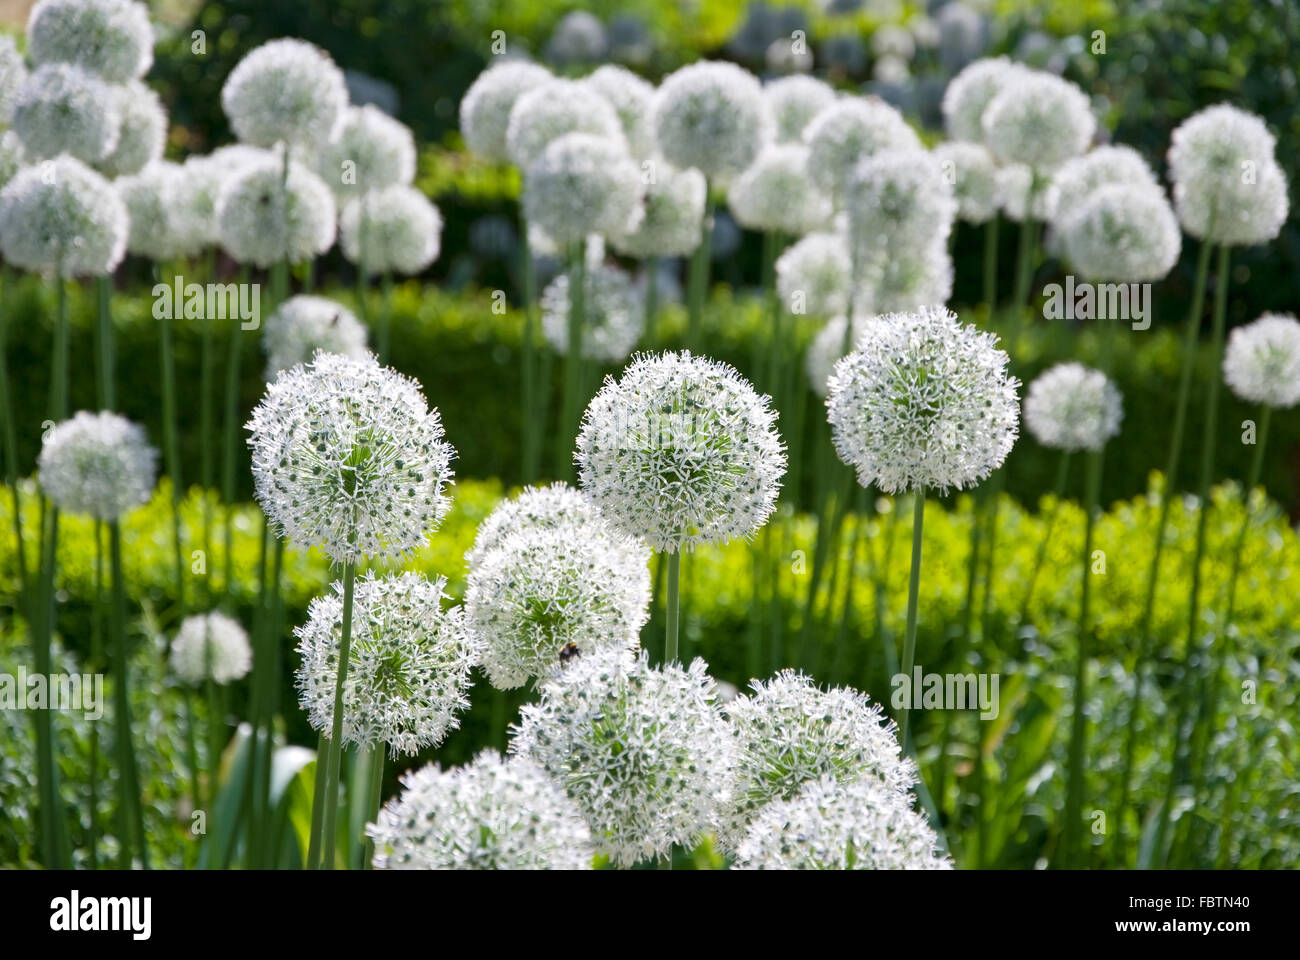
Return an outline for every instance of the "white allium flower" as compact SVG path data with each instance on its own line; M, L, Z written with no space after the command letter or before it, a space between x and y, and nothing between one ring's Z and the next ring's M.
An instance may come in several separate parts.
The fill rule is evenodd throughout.
M1224 355L1223 372L1229 387L1243 400L1279 408L1290 408L1300 403L1300 325L1294 316L1266 313L1252 323L1235 328L1229 337Z
M777 290L785 309L796 315L830 316L847 310L852 275L852 263L846 238L838 233L821 232L809 234L786 249L776 261L775 266Z
M533 87L518 97L511 112L506 142L507 153L512 163L522 171L527 171L556 139L570 133L582 133L607 139L611 145L627 154L627 144L616 110L594 87L580 81L552 79Z
M636 258L687 256L701 244L707 186L703 175L694 168L679 170L661 158L651 160L655 177L645 186L644 215L634 231L610 238L612 245L621 254Z
M114 413L80 411L71 418L55 426L45 435L38 461L38 478L42 489L56 507L65 513L88 514L103 521L114 521L149 499L155 483L157 453L149 445L142 427Z
M334 300L312 295L296 295L281 304L266 321L263 336L263 347L268 357L265 374L266 381L273 381L279 373L310 362L317 350L362 359L366 353L366 331L352 312Z
M1024 402L1024 421L1026 427L1043 446L1066 451L1099 451L1111 437L1118 435L1123 415L1121 394L1111 380L1101 371L1073 362L1054 365L1030 383Z
M651 84L624 67L612 64L607 64L598 68L584 81L595 89L615 110L631 153L638 159L650 156L656 150L654 131L651 124L655 90Z
M392 755L411 754L439 743L460 724L458 714L469 707L470 672L480 659L480 645L466 630L461 608L443 609L445 577L429 581L420 573L405 572L397 576L377 578L369 574L355 583L347 677L344 684L342 742L363 745L388 744ZM294 630L302 660L295 677L301 703L316 731L331 732L343 625L343 583L333 584L334 593L315 598L310 604L307 623Z
M212 151L208 158L228 176L232 176L248 165L260 162L273 156L278 162L283 160L283 148L278 146L273 149L265 149L241 143L235 143L222 146Z
M573 656L585 656L610 647L634 652L638 647L640 629L648 621L650 596L649 550L638 540L616 533L600 521L584 525L520 526L501 534L496 546L469 568L465 596L466 623L471 631L484 645L484 668L492 685L500 689L517 688L532 678L546 679Z
M219 611L185 617L171 646L169 661L171 669L185 682L193 686L203 685L209 676L216 685L225 685L242 678L249 673L252 665L252 652L247 633L238 621Z
M516 60L504 60L483 71L471 85L460 104L460 129L470 150L488 160L503 164L509 161L506 140L511 113L517 99L524 93L539 87L554 78L544 67L528 62Z
M1286 218L1289 204L1285 176L1274 158L1275 140L1259 117L1222 103L1205 109L1183 122L1172 134L1168 160L1178 218L1188 233L1211 242L1233 245L1253 245L1274 239Z
M983 115L991 102L1002 90L1017 83L1030 73L1028 69L1004 57L979 59L967 66L952 78L945 91L942 103L942 110L948 134L953 140L984 143Z
M11 130L5 130L0 136L0 188L8 183L25 164L25 152L20 138Z
M527 220L538 225L555 242L565 248L594 233L617 236L635 229L642 214L641 199L644 193L640 170L619 142L585 133L571 133L555 138L527 168L524 180L523 207Z
M281 261L296 263L312 259L330 248L335 240L336 222L333 196L322 180L302 164L291 161L286 179L281 156L271 155L241 165L224 185L218 198L216 213L222 247L235 261L265 268Z
M747 826L761 808L772 801L792 799L804 783L828 776L843 782L869 777L904 798L917 779L914 763L901 751L894 724L864 695L849 688L819 689L813 680L793 670L784 670L767 682L753 681L753 695L740 695L724 707L733 746L732 784L722 832L724 842L731 846L740 841Z
M336 195L343 199L396 185L409 185L414 178L416 167L416 150L412 130L376 106L368 104L360 107L348 107L343 114L333 140L323 145L317 145L314 160L316 171Z
M129 226L126 206L108 181L76 159L62 155L45 164L23 168L0 190L0 247L6 260L15 266L30 270L52 269L62 277L107 275L115 269L125 253Z
M562 482L556 482L544 487L525 487L515 498L501 500L479 525L473 546L465 555L466 566L471 568L482 562L483 558L498 547L502 538L508 533L522 528L545 529L564 527L578 530L603 523L600 512L588 496Z
M582 355L603 364L621 363L630 355L644 332L646 318L641 296L627 272L614 266L590 261L584 270L583 323L581 346ZM548 343L561 355L568 354L571 301L570 294L571 276L563 272L545 288L540 299L542 332Z
M243 142L266 149L282 141L296 147L317 150L332 139L349 100L343 75L324 50L302 40L286 38L273 40L257 47L244 56L231 72L222 89L222 106L237 137Z
M986 223L998 213L997 170L991 155L982 145L960 141L941 143L933 150L933 156L950 185L958 205L958 216L964 221L974 224Z
M776 801L762 809L737 852L736 869L817 870L952 870L952 861L937 852L938 836L923 816L910 808L910 802L869 779L843 783L829 777L807 783L793 799Z
M117 146L121 124L119 100L112 87L77 66L52 62L38 68L27 77L15 95L12 125L32 159L43 159L68 154L86 163L96 163L107 157Z
M922 150L920 140L898 111L878 99L842 98L819 113L805 129L803 137L810 149L809 168L814 181L839 203L850 178L860 161L884 150Z
M391 272L408 276L420 273L436 260L441 250L442 217L436 206L416 188L404 185L395 185L354 198L344 206L340 222L340 240L344 255L351 263L361 263L363 255L367 270L373 273Z
M30 12L27 29L28 52L34 64L57 63L73 63L114 83L121 83L143 76L152 65L154 37L147 6L132 0L41 0Z
M832 216L831 200L811 180L808 169L809 150L801 144L772 144L763 149L753 163L731 183L728 193L729 206L738 223L749 229L801 236L825 224Z
M919 247L886 252L867 265L860 282L861 290L854 309L877 314L908 312L924 306L945 304L951 295L955 275L945 236L937 234Z
M674 663L651 669L644 651L634 660L622 651L611 650L572 660L543 688L540 700L521 708L521 723L511 743L510 753L536 761L578 803L591 827L596 848L620 867L668 853L674 843L692 846L711 828L729 765L728 739L715 700L715 686L699 658L686 669Z
M957 204L952 188L936 159L924 150L883 150L861 161L845 183L843 201L848 217L850 248L855 255L866 258L920 248L938 237L947 238L957 213Z
M1077 270L1091 281L1108 282L1151 282L1165 277L1177 261L1181 248L1181 234L1173 211L1161 190L1147 186L1112 184L1097 189L1076 211L1062 233L1066 254Z
M13 37L3 33L0 37L0 124L8 124L11 120L16 96L28 73L22 54L18 51Z
M828 381L838 360L851 351L853 344L861 334L865 323L871 319L862 313L856 316L852 332L847 330L848 320L843 313L830 318L817 333L808 347L805 359L805 370L810 387L818 396L825 398L828 388Z
M256 496L278 534L300 550L318 546L338 564L378 557L402 560L426 543L429 533L440 524L450 505L444 491L451 479L452 447L446 441L437 409L430 409L416 382L380 365L372 355L359 359L319 352L310 364L283 373L269 387L248 425Z
M376 869L432 870L592 870L593 852L590 831L580 809L540 767L521 757L504 760L493 751L483 751L467 766L444 771L434 763L402 776L403 792L379 811L377 822L366 829L375 842L374 865Z
M179 255L183 243L176 217L176 200L180 187L181 169L179 165L165 161L155 161L136 173L119 177L113 184L126 206L130 225L127 244L128 252L156 261L163 261Z
M776 142L801 142L803 132L815 116L835 101L837 96L833 88L820 80L801 74L796 74L771 81L762 88L773 120Z
M876 484L883 492L964 489L979 483L1002 464L1018 437L1018 380L1007 373L1008 355L996 347L997 337L960 322L955 314L942 307L923 307L913 313L889 314L867 325L853 352L838 362L828 385L827 408L835 446L841 460L855 468L860 485Z
M655 551L673 552L705 543L722 543L751 536L772 514L786 464L785 452L775 428L776 415L767 396L761 396L729 365L688 353L639 355L617 380L609 376L586 410L577 443L582 487L611 521L648 542Z
M996 180L997 203L1006 217L1012 221L1023 222L1026 218L1026 210L1033 219L1042 221L1050 218L1052 210L1050 180L1036 175L1030 167L1024 164L1013 164L996 169Z
M1048 216L1059 229L1063 229L1082 205L1100 187L1111 184L1123 184L1160 189L1157 179L1144 159L1132 148L1122 145L1103 145L1079 157L1069 160L1058 169L1052 179L1047 200Z
M97 164L97 168L108 177L118 177L139 172L148 164L162 158L167 127L167 115L159 97L150 87L139 81L133 80L121 86L113 88L117 98L121 116L120 132L115 149Z
M735 64L724 62L700 61L678 69L663 80L658 92L654 115L655 136L666 159L679 168L696 167L712 182L724 184L751 164L773 133L772 119L759 82L752 74Z
M1003 87L988 105L982 117L985 141L996 159L1002 164L1023 163L1041 173L1049 173L1068 160L1084 152L1091 142L1096 129L1096 122L1087 95L1076 85L1052 74L1041 71L1029 71Z
M173 225L177 246L182 255L193 257L210 247L218 245L220 241L219 225L216 215L217 200L229 174L226 164L213 156L196 156L188 157L181 166L173 191Z

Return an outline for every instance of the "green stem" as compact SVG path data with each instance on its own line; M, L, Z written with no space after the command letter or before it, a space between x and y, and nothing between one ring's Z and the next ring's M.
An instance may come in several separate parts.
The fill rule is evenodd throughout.
M565 378L562 409L562 417L556 439L555 462L555 477L569 479L573 472L572 452L574 439L578 431L583 341L585 318L585 294L586 260L585 241L577 241L570 252L568 335L565 352Z
M102 410L111 410L115 407L113 326L110 303L111 293L111 279L105 275L96 280L97 293L97 368L96 366L99 405Z
M366 800L365 815L361 828L363 832L366 825L376 822L381 800L385 760L385 751L382 744L372 744L367 748L371 754L367 768L369 775L365 794ZM374 849L374 840L370 837L365 835L361 869L368 870L372 868Z
M521 421L522 479L525 484L531 484L537 477L540 466L540 432L537 427L539 400L537 389L536 355L537 351L536 280L534 265L528 241L528 228L521 209L520 216L520 266L522 285L521 295L524 318L520 357L521 371Z
M116 672L114 687L115 697L115 737L117 742L119 801L126 830L120 839L122 849L121 866L130 867L132 847L138 850L142 864L147 870L149 863L147 843L143 825L143 814L139 775L133 738L129 691L130 667L126 643L126 607L120 524L112 520L109 524L112 583L110 627Z
M679 588L680 550L675 550L667 555L666 620L665 647L665 663L672 663L678 661L679 635Z
M327 777L329 746L329 738L322 732L318 738L316 754L311 826L307 859L305 866L309 871L319 869L320 864L325 788Z
M381 302L378 329L378 352L381 363L386 363L390 353L393 279L391 270L385 270L381 276Z
M644 267L646 275L645 324L644 342L648 345L654 345L661 341L658 328L659 304L659 257L651 256L645 262Z
M925 492L922 487L913 492L913 515L912 546L905 634L902 655L902 674L911 678L915 659L920 578L922 558L923 528L925 504ZM910 712L910 705L902 713L899 738L905 752L907 751Z
M242 353L242 326L237 318L231 322L226 371L225 394L224 402L222 500L225 505L225 520L224 539L225 557L223 583L224 594L229 598L233 583L233 535L235 500L236 464L238 453L239 419L240 369ZM240 283L248 283L248 271L246 267L240 272Z
M703 324L703 313L708 294L710 279L712 238L715 203L710 191L708 191L701 233L701 241L691 259L688 278L688 320L687 347L692 350L699 350Z
M344 694L350 659L355 568L355 561L345 563L341 638L334 698L331 733L328 749L327 769L324 795L315 797L315 802L324 804L323 831L323 869L333 869L335 864L336 829L339 775L342 753Z
M179 454L176 393L172 321L165 310L160 322L160 373L162 388L162 410L165 466L171 482L172 542L177 594L178 622L184 619L186 613L185 580L181 528L181 499L184 491ZM155 264L155 280L161 280L160 271Z

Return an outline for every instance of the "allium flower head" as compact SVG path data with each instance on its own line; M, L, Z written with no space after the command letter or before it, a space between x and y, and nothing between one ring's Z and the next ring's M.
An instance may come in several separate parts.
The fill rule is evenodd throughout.
M97 163L110 155L117 145L121 124L119 99L112 87L88 72L72 64L52 63L38 68L29 75L15 94L12 125L32 159L42 159L67 154L86 163Z
M371 355L359 359L319 352L311 363L283 373L270 385L248 424L256 496L277 532L300 550L318 546L337 563L354 562L366 557L404 558L423 545L445 515L450 503L444 492L451 479L452 448L446 441L437 409L430 409L416 382L380 365Z
M501 500L479 525L473 546L465 555L465 564L471 568L479 564L488 553L496 550L505 534L521 529L549 529L563 527L578 530L603 523L600 512L586 494L560 481L544 487L525 487L515 498Z
M155 161L136 173L119 177L113 184L126 206L130 226L128 235L127 250L133 254L157 261L164 261L181 253L182 239L176 216L175 200L180 188L181 169L179 165L165 161Z
M933 239L918 246L883 253L872 260L861 273L859 297L854 307L857 311L878 314L910 312L923 306L944 304L951 297L954 275L953 266L945 235L937 233Z
M738 223L751 229L801 236L825 224L832 214L830 199L811 180L808 169L808 149L801 144L773 144L764 148L752 164L731 183L728 193L729 206Z
M154 486L156 471L156 451L148 445L143 428L119 415L107 412L93 413L82 411L54 427L46 434L38 460L38 478L42 489L56 507L67 513L88 514L103 521L114 521L149 499Z
M232 70L222 89L222 106L237 137L243 142L265 148L284 142L296 147L316 149L332 139L349 101L343 74L323 50L302 40L285 38L270 41L252 49Z
M512 110L517 99L524 93L540 86L554 78L545 68L525 61L507 60L497 63L480 73L471 85L460 104L460 129L471 151L492 162L505 163L509 161L506 145L506 136Z
M0 190L0 248L11 265L30 270L52 269L62 277L107 275L115 269L125 253L129 225L125 204L109 182L77 160L62 155L46 164L23 168Z
M836 101L836 93L828 84L806 75L797 74L773 80L762 88L774 123L776 142L801 142L803 132L815 116Z
M1234 392L1244 400L1277 408L1290 408L1300 403L1300 325L1294 316L1266 313L1252 323L1235 328L1229 337L1226 347L1223 365L1225 380Z
M995 157L1001 164L1024 163L1040 173L1049 173L1068 160L1084 152L1092 140L1097 125L1087 95L1073 83L1042 71L1030 71L1016 77L1015 81L1006 85L989 103L982 116L984 139Z
M167 115L158 95L144 83L134 80L113 89L117 99L121 117L120 131L116 146L112 152L97 164L97 168L108 177L118 177L139 172L147 165L161 158L167 129Z
M459 727L458 714L469 706L470 669L479 662L480 646L466 631L460 607L443 610L445 577L429 581L422 574L409 572L393 577L366 577L356 581L347 677L344 684L342 742L360 745L387 744L393 755L412 754L441 742L448 732ZM301 702L314 729L331 731L343 624L343 584L335 582L333 595L319 596L310 603L307 623L295 629L301 662L295 678Z
M652 160L655 174L651 182L645 185L644 215L634 231L610 239L618 253L637 258L687 256L701 244L707 187L703 175L694 168L679 170L660 158Z
M950 185L958 205L958 216L967 223L980 224L993 218L998 210L997 171L992 157L984 147L975 143L955 141L938 145L933 152L933 156Z
M26 64L11 35L3 34L0 38L0 124L7 124L11 122L16 95L28 75Z
M1099 451L1110 438L1118 434L1123 415L1121 394L1111 380L1101 371L1072 362L1052 366L1030 384L1024 402L1024 421L1026 427L1043 446L1066 451Z
M616 110L595 88L580 81L551 79L521 94L512 107L506 140L506 148L510 161L522 171L527 171L553 141L568 133L581 133L605 138L615 147L627 153L627 145Z
M948 134L954 141L984 142L983 115L991 101L1006 88L1015 84L1030 73L1028 69L1004 57L979 59L964 68L948 83L942 102L942 110Z
M743 68L727 62L700 61L680 68L664 79L659 89L654 115L655 136L666 159L679 168L696 167L711 181L724 184L751 164L762 148L772 137L772 119L758 80Z
M645 328L645 310L639 292L626 272L614 266L597 262L588 263L584 272L583 325L581 336L581 355L603 364L621 363L632 353ZM563 272L546 287L541 296L541 327L546 340L560 355L567 355L569 346L570 294L571 276Z
M528 221L537 224L558 244L566 248L594 233L617 236L635 229L642 214L641 201L644 191L639 168L619 142L585 133L569 133L554 139L527 168L524 181L523 207Z
M218 199L216 214L222 246L235 261L265 268L282 261L297 263L313 258L329 249L335 238L335 205L332 195L323 181L302 164L291 162L285 179L282 158L269 153L265 158L244 164L224 185Z
M843 98L822 110L804 130L803 138L810 150L809 164L813 180L839 203L849 179L860 161L884 150L922 150L920 140L898 111L879 99Z
M366 331L351 311L335 301L319 296L297 295L282 303L266 321L263 336L263 346L268 358L265 375L266 381L273 381L279 373L310 362L318 350L361 359L366 355Z
M396 185L406 185L412 183L416 167L416 151L413 135L409 128L373 104L349 108L344 111L333 140L318 147L314 158L316 171L340 200Z
M434 763L402 777L403 791L380 811L376 823L368 826L367 834L375 840L374 866L378 869L429 870L591 870L594 853L589 829L579 808L546 773L530 761L518 757L503 761L494 751L483 751L468 765L444 771Z
M344 255L351 262L361 264L363 256L367 271L380 273L388 271L407 276L420 273L436 260L441 250L442 217L437 207L418 189L404 185L395 185L357 197L345 204L340 221L340 240Z
M828 316L841 313L847 309L852 276L852 263L846 238L841 233L819 232L809 234L785 250L775 263L777 291L785 308L795 315Z
M938 836L923 816L911 809L910 803L869 778L846 783L828 777L807 783L794 798L772 802L760 812L738 850L734 869L814 870L952 870L952 861L937 852Z
M583 81L593 87L614 109L620 122L630 153L637 158L649 157L655 150L654 131L651 124L655 90L652 85L624 67L613 64L604 64Z
M855 316L852 332L847 330L848 322L847 316L842 314L831 317L816 334L807 349L804 366L809 385L813 392L824 399L828 389L828 381L838 360L848 353L862 332L865 323L872 321L873 317L860 313Z
M715 704L715 685L699 658L686 668L673 664L651 669L644 653L632 660L622 651L612 650L572 660L543 688L540 701L522 707L520 725L510 745L511 754L536 761L576 801L590 824L598 853L607 854L617 866L629 866L642 859L666 855L674 843L693 845L710 829L725 782L729 758L722 718Z
M983 480L1005 460L1019 433L1018 380L1007 373L1008 355L996 347L997 337L960 322L952 312L942 307L923 307L913 313L889 314L867 325L853 352L839 361L829 382L827 405L834 443L841 460L855 468L860 485L874 484L890 495L907 490L966 488Z
M1181 248L1181 234L1174 214L1161 190L1147 186L1112 184L1098 189L1079 207L1062 233L1067 256L1079 272L1093 282L1151 282L1165 277L1177 261Z
M72 63L100 76L110 83L121 83L143 76L152 65L154 37L146 5L132 0L41 0L30 12L27 29L28 52L34 64Z
M609 519L661 552L672 552L704 543L724 543L739 537L747 538L766 522L773 510L787 460L775 427L776 411L731 366L685 352L638 356L617 380L609 376L585 412L576 450L582 486Z
M193 686L201 685L210 677L215 684L225 685L242 678L249 673L252 665L252 652L247 633L238 621L219 611L213 611L206 614L190 616L183 621L171 646L169 661L172 670L185 682Z
M175 185L173 218L177 244L183 255L193 257L210 247L218 245L220 241L219 224L216 217L217 202L222 188L230 175L229 167L215 156L195 156L188 157L181 166L180 174Z
M1111 184L1122 184L1160 189L1157 179L1144 159L1132 148L1122 145L1104 145L1068 161L1057 170L1051 181L1048 199L1048 214L1058 229L1064 228L1073 216L1098 188Z
M996 173L997 202L1004 215L1012 221L1023 222L1027 216L1037 220L1047 220L1051 215L1051 181L1038 175L1026 164L1012 164L997 168Z
M861 161L845 183L843 201L848 217L851 250L860 256L920 248L936 237L947 238L957 213L957 203L952 188L937 160L924 150L883 150Z

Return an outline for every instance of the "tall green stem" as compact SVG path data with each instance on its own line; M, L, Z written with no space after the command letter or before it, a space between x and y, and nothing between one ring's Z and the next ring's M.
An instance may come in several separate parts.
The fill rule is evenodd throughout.
M355 561L345 563L341 638L334 698L331 733L329 742L324 796L317 795L314 802L324 804L324 813L322 822L323 838L323 869L333 869L335 864L336 828L338 808L338 788L341 759L344 713L344 694L350 659L355 568Z
M666 619L665 650L665 663L672 663L678 661L679 637L679 589L680 549L667 554Z
M132 847L138 851L142 865L147 869L149 864L148 849L144 826L139 774L133 738L129 691L130 667L126 641L125 583L123 569L120 524L112 520L109 524L112 583L110 626L116 675L114 684L115 702L115 736L118 755L118 779L121 822L127 827L120 840L122 850L121 866L130 867Z
M383 779L385 764L385 752L383 744L372 744L367 748L371 754L367 768L368 772L368 780L365 793L365 814L361 828L364 832L365 825L376 821L381 800ZM362 869L371 869L373 860L374 840L366 835L363 841Z
M543 431L538 429L539 408L544 400L538 395L537 372L537 353L536 274L528 239L528 226L521 207L519 219L521 292L524 321L520 353L521 421L522 480L526 484L532 483L537 477L540 467L540 439Z
M572 455L574 439L577 433L580 402L582 359L585 316L586 251L584 241L578 241L570 251L568 334L565 353L565 378L561 421L556 439L555 462L555 477L569 479L573 471Z
M184 489L179 454L175 373L172 321L165 310L160 322L160 375L162 387L162 411L165 467L171 482L172 532L173 557L176 580L178 614L177 621L183 620L186 614L185 575L182 547L181 518L181 501ZM161 280L161 271L155 265L155 279Z
M913 516L912 545L905 633L901 668L904 676L911 678L915 661L920 577L922 558L923 528L925 504L925 490L919 487L913 493ZM900 722L900 741L904 752L908 752L908 739L911 704L904 709ZM918 691L913 691L913 703Z
M700 350L704 307L707 299L710 280L712 237L715 204L710 192L707 198L702 226L701 241L691 259L688 278L688 318L687 347L692 350Z

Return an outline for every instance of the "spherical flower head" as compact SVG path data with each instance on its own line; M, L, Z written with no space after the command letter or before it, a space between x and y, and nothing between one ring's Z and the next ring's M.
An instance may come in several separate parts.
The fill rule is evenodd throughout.
M1222 103L1199 111L1173 131L1168 158L1176 208L1183 227L1192 235L1218 244L1245 245L1265 242L1275 237L1288 211L1285 178L1275 162L1275 139L1258 116Z
M252 652L247 633L238 621L219 611L186 617L172 643L169 661L172 671L186 683L192 686L202 685L209 677L216 685L227 685L248 675L252 665Z
M769 804L758 815L737 852L734 869L814 870L952 870L951 860L938 853L938 836L924 817L912 809L909 802L869 778L846 783L827 777L807 783L794 797Z
M507 153L511 162L522 171L527 171L553 141L569 133L581 133L605 138L626 154L627 145L618 116L613 106L591 85L579 81L551 79L532 88L518 97L511 112L506 142Z
M314 159L316 171L340 200L397 185L409 185L414 178L416 166L416 148L411 130L374 105L346 108L332 141L318 146Z
M117 177L137 173L150 163L161 159L167 128L167 115L158 95L144 83L134 80L113 89L118 101L121 118L119 135L115 149L97 164L97 168L108 177Z
M268 358L265 379L272 382L279 373L310 362L318 350L360 359L366 355L366 331L351 311L335 301L319 296L297 295L282 303L266 321L263 336L263 346Z
M155 161L137 173L120 177L113 185L126 206L130 225L126 249L133 254L157 261L166 260L179 255L182 245L175 202L182 173L179 165L164 161Z
M375 869L430 870L591 870L594 852L589 829L580 809L540 767L521 757L504 760L493 751L483 751L467 766L444 771L434 763L402 777L403 792L379 811L377 821L366 828L373 840Z
M1098 188L1111 184L1123 184L1159 189L1158 181L1144 159L1132 148L1121 145L1107 145L1098 147L1079 157L1069 160L1057 170L1051 181L1047 200L1049 217L1058 229L1064 229L1074 215Z
M776 415L767 396L761 396L729 365L688 353L638 355L617 380L609 376L586 410L577 444L581 484L604 514L630 534L644 539L655 551L670 552L751 536L772 514L786 464L785 452L775 428Z
M805 783L826 776L843 782L869 777L903 798L917 780L914 764L902 753L894 724L886 719L879 706L851 688L819 689L809 677L786 669L767 682L754 681L752 695L738 696L723 708L732 742L732 784L722 832L724 843L733 846L741 840L748 825L761 808L774 800L791 800Z
M26 64L22 55L18 50L13 37L6 34L0 36L0 124L7 124L11 122L16 95L28 75Z
M466 630L460 607L443 610L445 577L429 581L422 574L406 572L398 576L376 578L369 574L355 583L347 677L344 684L342 742L361 746L386 744L393 755L410 754L438 744L459 725L459 713L469 707L470 671L479 661L480 645ZM334 594L318 597L310 604L307 623L295 629L301 663L295 676L301 702L315 730L331 732L343 627L343 583L334 583Z
M34 64L59 63L74 63L112 83L123 83L144 75L152 65L154 37L146 5L132 0L41 0L30 12L27 29L28 52Z
M784 307L795 315L829 316L846 311L852 279L852 263L846 238L840 233L819 232L809 234L787 248L777 260L775 266L777 290Z
M324 50L299 39L276 39L254 48L232 70L222 90L222 106L237 137L243 142L266 149L283 141L295 147L317 149L332 139L349 100L343 75Z
M1096 130L1096 122L1087 95L1073 83L1043 71L1031 71L1017 77L1014 82L1007 85L991 100L982 116L984 140L1000 164L1023 163L1040 173L1050 173L1068 160L1084 152L1090 143Z
M668 853L674 843L692 846L710 829L726 779L729 756L723 720L715 704L715 685L699 658L686 668L674 663L652 669L643 651L635 660L622 651L610 650L571 660L542 690L540 700L521 709L521 722L510 744L510 755L529 758L543 768L581 808L590 826L597 851L623 867Z
M297 263L314 258L331 247L336 235L335 204L329 189L319 177L297 162L290 162L287 179L284 175L282 157L268 155L244 165L226 181L218 198L216 214L222 246L235 261L265 268L282 261Z
M465 597L466 620L470 631L484 644L484 668L493 687L513 690L533 678L546 679L574 656L586 656L608 648L636 651L641 628L648 621L650 596L649 552L643 543L613 531L600 521L579 527L572 524L538 527L521 526L502 534L497 545L469 569Z
M425 544L450 507L444 491L451 480L453 449L446 441L437 409L430 409L416 382L380 365L372 355L356 358L319 352L310 363L282 373L268 388L249 423L255 494L277 533L301 550L316 546L339 564L368 558L404 559Z
M947 238L958 210L952 187L939 163L930 153L922 150L883 150L861 161L846 182L843 203L848 217L851 250L860 257L920 248L938 237Z
M25 164L25 151L19 137L11 130L7 130L0 134L0 188L8 183Z
M731 63L700 61L677 70L664 79L659 89L654 115L655 136L666 159L679 168L696 167L709 181L724 184L751 164L773 133L772 119L759 82L752 74Z
M962 69L949 83L944 93L942 107L946 130L952 140L980 143L984 142L983 116L990 103L1000 92L1024 79L1031 71L1005 57L979 59Z
M947 182L951 185L958 206L958 215L963 221L973 224L984 223L996 216L998 209L997 170L991 155L981 144L954 141L937 145L932 153Z
M583 81L589 85L613 107L617 115L631 154L638 159L650 156L655 150L654 132L651 124L655 90L653 86L626 68L612 64L606 64L597 69Z
M1102 372L1071 361L1051 367L1030 384L1024 403L1025 426L1043 446L1066 451L1099 451L1109 439L1118 434L1123 415L1121 394L1112 381Z
M54 160L19 170L0 192L0 247L6 260L15 266L30 270L52 270L62 277L107 275L115 269L125 253L129 225L127 211L119 194L107 180L74 158L62 155Z
M899 112L879 99L843 98L824 109L805 128L803 137L810 150L809 166L814 182L839 203L856 166L863 159L885 150L922 150L918 137Z
M503 60L485 70L474 80L460 104L460 128L469 150L489 161L503 164L509 162L506 140L511 113L516 101L521 95L542 85L553 78L545 68L529 62L516 60Z
M367 271L381 273L389 271L408 276L420 273L436 260L441 250L442 217L436 206L416 188L404 185L395 185L354 198L344 206L339 226L340 240L344 255L351 263L364 263Z
M996 173L997 202L1003 213L1008 219L1021 223L1028 217L1037 220L1048 220L1052 211L1051 181L1035 174L1032 168L1024 164L1013 164L997 168Z
M229 174L228 166L212 156L191 156L182 164L173 192L173 227L178 248L184 256L193 257L210 247L218 245L220 241L219 225L216 215L217 200Z
M584 272L583 327L581 334L581 356L609 365L623 362L631 354L645 329L645 310L639 293L628 274L619 268L598 262L588 263ZM570 295L571 277L562 273L546 287L541 296L542 331L547 342L561 355L567 355L569 346Z
M886 253L873 259L862 272L860 299L855 305L855 309L877 314L908 312L928 305L943 304L951 297L954 271L946 240L942 235L936 235L933 239L919 246Z
M640 169L627 153L621 142L585 133L569 133L554 139L527 168L524 181L523 208L528 221L536 224L559 245L567 247L584 240L590 234L620 235L635 229L642 214L641 201L644 191Z
M960 322L954 313L942 307L923 307L915 312L885 315L867 325L853 352L839 361L829 382L827 404L834 444L841 460L854 467L861 485L875 484L884 492L963 489L979 483L1002 464L1018 437L1018 380L1007 373L1008 355L996 347L997 337Z
M72 64L52 63L38 68L27 77L15 96L12 124L32 159L44 159L66 154L90 164L104 160L115 149L120 135L121 117L119 100L112 87L88 72Z
M1300 403L1300 325L1294 316L1266 313L1254 322L1234 329L1227 342L1223 365L1225 380L1233 391L1243 400L1279 408L1290 408Z
M620 254L641 259L653 257L679 257L691 254L702 242L702 230L707 188L703 175L694 168L679 170L660 157L650 161L654 174L645 185L643 205L644 215L632 232L610 237L613 246Z
M831 317L816 334L807 349L805 357L805 371L811 390L824 399L827 395L828 381L838 360L847 354L863 331L866 324L875 318L862 313L855 315L852 331L848 330L848 318L843 314Z
M156 472L156 451L148 445L143 428L113 413L81 411L54 427L45 435L38 461L38 478L42 489L56 507L65 513L86 514L105 521L116 521L128 512L148 500L154 487Z
M830 198L812 183L808 169L808 149L801 144L773 144L764 148L752 165L731 183L728 194L730 208L738 223L750 229L801 236L825 224L832 214Z
M816 115L837 100L835 90L824 82L802 74L797 74L770 81L762 89L774 122L774 137L777 142L801 142L804 130Z
M1100 188L1075 212L1064 231L1063 238L1067 256L1079 272L1091 281L1110 282L1151 282L1165 277L1177 261L1181 248L1181 234L1173 212L1159 187L1112 184Z

